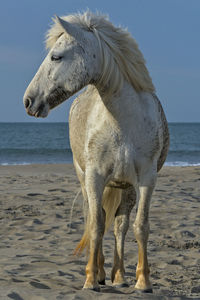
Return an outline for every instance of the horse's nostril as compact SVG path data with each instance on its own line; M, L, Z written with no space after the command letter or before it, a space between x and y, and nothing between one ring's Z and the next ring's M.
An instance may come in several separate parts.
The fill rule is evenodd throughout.
M32 102L31 98L26 98L24 102L25 107L26 109L30 107L32 103Z

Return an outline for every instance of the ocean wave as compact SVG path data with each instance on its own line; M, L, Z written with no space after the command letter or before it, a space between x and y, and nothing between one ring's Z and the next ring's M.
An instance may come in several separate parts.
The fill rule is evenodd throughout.
M64 163L69 164L73 163L72 159L53 161L40 161L35 159L35 160L27 162L26 161L8 162L0 162L1 167L2 166L23 165L40 164L62 164ZM200 162L196 163L192 163L179 161L175 161L173 162L166 162L165 161L164 166L177 167L183 167L194 166L192 167L200 166Z
M6 149L0 150L0 165L18 165L39 164L47 164L66 163L71 163L72 161L72 154L71 149L47 149L41 148L39 149Z
M35 147L25 148L21 147L23 148L0 148L0 154L13 153L35 153L42 152L40 153L53 152L51 153L56 152L71 152L71 148L54 148L46 147L48 148Z
M165 162L164 166L179 166L183 167L190 166L200 166L200 162L194 163L179 161L175 161L171 162Z
M69 129L67 123L0 123L0 165L17 165L40 164L72 163L72 152L70 148L69 137ZM200 123L192 124L184 124L175 123L169 124L170 134L170 149L165 166L200 166L200 142L199 138L200 134Z
M21 162L23 163L14 162L12 163L0 163L1 166L11 166L14 165L12 166L19 165L31 165L31 163Z

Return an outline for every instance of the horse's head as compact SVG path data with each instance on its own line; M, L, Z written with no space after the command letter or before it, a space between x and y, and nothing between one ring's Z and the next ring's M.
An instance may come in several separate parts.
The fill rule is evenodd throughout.
M51 109L58 105L85 86L95 81L98 76L99 71L99 63L97 59L99 50L98 41L93 32L86 30L75 24L56 17L54 33L53 37L49 37L49 41L51 41L50 50L28 87L26 91L23 99L26 110L29 115L37 117L46 117Z

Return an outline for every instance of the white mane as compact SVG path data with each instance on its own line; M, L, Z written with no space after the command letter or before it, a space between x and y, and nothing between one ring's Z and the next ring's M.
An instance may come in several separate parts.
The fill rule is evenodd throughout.
M102 74L99 82L98 83L99 87L106 87L105 92L111 94L120 90L125 79L138 91L154 92L155 90L150 76L145 64L144 58L136 42L127 30L123 29L120 27L116 27L109 21L107 17L101 15L97 15L88 11L83 14L78 14L61 17L65 20L78 26L87 31L92 31L98 39L102 58ZM64 32L64 30L60 24L54 18L54 23L48 32L46 38L46 47L50 49Z

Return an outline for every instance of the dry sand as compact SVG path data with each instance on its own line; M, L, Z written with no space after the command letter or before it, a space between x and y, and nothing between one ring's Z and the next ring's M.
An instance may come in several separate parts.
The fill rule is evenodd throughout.
M80 238L83 230L82 198L81 194L75 203L71 229L70 225L70 213L73 200L80 187L72 165L31 165L29 166L0 166L0 299L30 300L55 299L151 299L200 299L200 207L199 203L200 189L200 167L164 167L159 176L150 211L150 223L151 229L148 247L148 254L154 291L153 295L142 295L134 291L135 273L137 258L137 245L133 236L132 225L135 215L134 208L131 217L131 225L127 235L125 249L125 257L126 277L131 287L118 289L112 287L110 280L110 274L112 265L114 240L112 229L107 233L104 240L105 266L107 275L106 286L102 288L100 293L82 290L85 277L85 266L86 260L84 255L78 258L73 256L73 250Z

